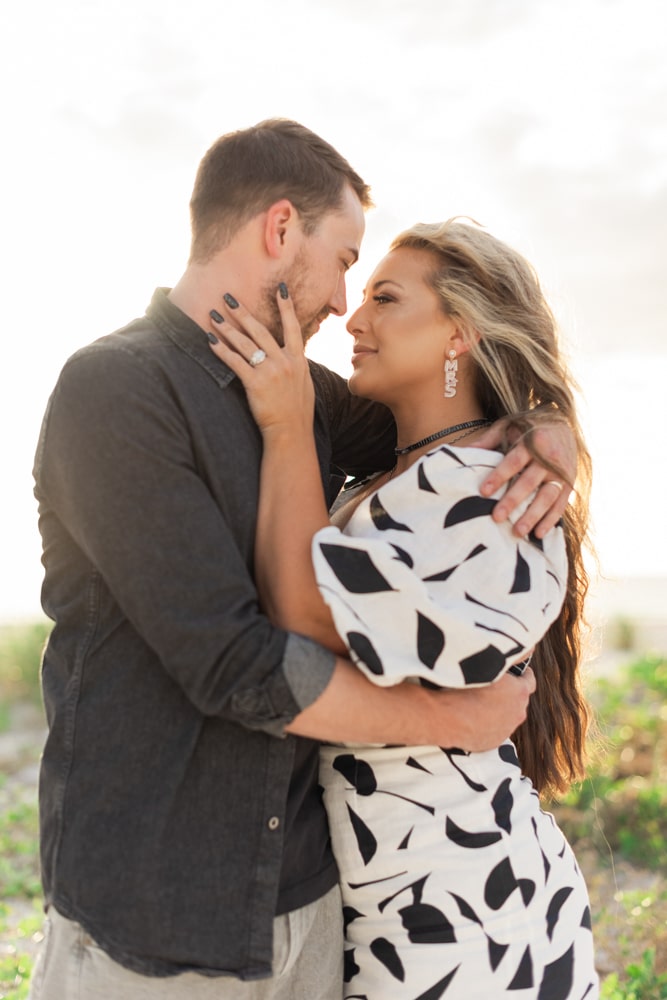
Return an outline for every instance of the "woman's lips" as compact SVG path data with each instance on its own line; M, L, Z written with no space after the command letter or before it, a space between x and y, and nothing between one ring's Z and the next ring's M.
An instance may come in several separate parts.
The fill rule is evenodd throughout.
M364 358L377 352L371 348L359 346L353 349L352 358L352 364L360 361Z

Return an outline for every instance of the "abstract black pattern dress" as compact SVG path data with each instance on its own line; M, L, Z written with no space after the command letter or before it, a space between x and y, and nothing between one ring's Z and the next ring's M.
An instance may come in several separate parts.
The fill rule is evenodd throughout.
M508 741L495 751L474 754L435 747L323 746L321 760L321 779L342 886L346 932L345 1000L495 1000L499 997L588 1000L598 996L587 891L573 854L550 814L544 813L530 781L521 775L513 744ZM355 663L375 684L390 685L407 678L457 688L491 683L541 639L562 606L567 570L563 533L559 527L541 541L516 539L509 524L497 525L490 516L496 500L481 498L478 486L500 455L479 449L440 447L360 503L342 533L333 526L319 531L312 544L318 584Z

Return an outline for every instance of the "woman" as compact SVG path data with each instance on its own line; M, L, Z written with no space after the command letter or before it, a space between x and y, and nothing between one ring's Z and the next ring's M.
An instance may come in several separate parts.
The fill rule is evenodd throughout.
M479 755L438 747L322 747L321 777L344 899L347 943L345 997L372 1000L516 996L555 1000L598 996L586 889L571 851L550 815L541 811L537 794L562 790L582 775L587 712L579 687L581 611L587 583L580 549L586 533L590 462L576 418L571 380L558 347L555 324L532 269L518 254L480 228L453 220L442 225L418 225L399 236L370 279L362 304L347 323L354 342L350 390L389 406L397 423L396 468L348 492L329 527L312 440L312 389L302 354L300 333L284 289L278 300L285 332L284 350L247 313L234 314L246 335L224 329L227 342L212 348L242 378L265 441L256 558L260 591L273 618L346 654L377 684L394 684L406 678L452 688L490 683L531 655L538 685L527 721L513 743ZM478 485L501 455L473 446L485 427L502 416L522 431L537 408L570 424L578 443L578 491L560 526L541 539L517 537L510 525L493 522L495 498L482 498ZM564 471L552 467L554 488L563 489Z

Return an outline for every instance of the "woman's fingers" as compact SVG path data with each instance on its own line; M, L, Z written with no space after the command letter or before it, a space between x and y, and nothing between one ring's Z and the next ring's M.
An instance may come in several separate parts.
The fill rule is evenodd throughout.
M302 331L294 309L293 301L289 295L289 291L285 283L281 282L278 287L277 299L283 330L283 335L285 348L294 353L303 354L304 344Z
M267 358L267 352L259 347L253 339L224 321L216 320L211 316L211 327L213 331L213 339L209 338L214 349L218 342L234 354L235 358L246 367L255 367ZM222 352L214 351L221 359L228 363L228 354L223 356ZM230 365L235 372L237 369Z
M227 344L222 338L222 333L207 333L211 347L212 352L232 370L240 379L245 386L246 380L252 373L252 368L244 355L237 350ZM217 321L213 321L213 325L218 328L220 324Z
M239 355L252 367L256 367L268 357L277 359L282 349L276 336L280 331L275 331L275 335L229 292L223 296L227 319L215 309L209 313L214 333ZM276 294L284 344L288 351L303 355L303 340L299 323L286 285L281 281Z
M279 349L275 339L263 324L252 315L238 300L228 292L223 296L226 307L227 320L216 310L211 310L209 314L214 331L218 337L222 339L249 363L253 358L256 365L260 356L257 352L262 351L265 356Z
M249 404L256 421L263 433L275 429L311 427L314 402L314 393L308 363L305 357L300 327L287 288L283 284L276 294L278 317L283 331L284 347L277 340L281 331L276 330L272 333L235 298L228 293L224 297L225 317L213 309L210 314L212 333L209 337L212 351L238 376L245 388Z

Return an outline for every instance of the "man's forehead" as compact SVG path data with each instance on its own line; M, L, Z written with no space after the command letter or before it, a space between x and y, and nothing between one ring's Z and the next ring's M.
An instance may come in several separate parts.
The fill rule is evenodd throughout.
M351 189L347 189L341 206L323 218L323 223L329 230L341 243L341 248L346 250L353 254L355 261L358 257L360 246L365 230L365 214L360 202L355 193Z

